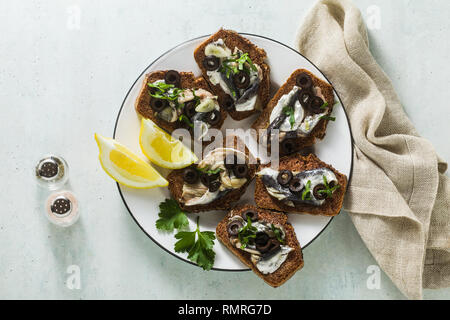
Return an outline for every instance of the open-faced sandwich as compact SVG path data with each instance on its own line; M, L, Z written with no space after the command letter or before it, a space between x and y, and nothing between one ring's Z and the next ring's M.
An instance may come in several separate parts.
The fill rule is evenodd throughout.
M244 193L247 187L254 177L257 165L256 161L248 151L240 151L232 147L225 146L225 147L215 149L206 154L200 162L192 165L184 169L171 171L167 179L169 182L169 189L173 199L177 201L182 209L188 212L198 212L216 210L228 210L237 202Z
M266 108L255 122L252 127L257 130L267 130L264 143L270 146L272 130L279 129L279 149L281 155L287 155L301 150L314 144L317 138L321 139L325 136L326 130L334 104L334 95L332 86L313 75L312 73L304 69L299 69L292 73L286 82L280 88L268 104Z
M210 83L213 90L219 97L221 106L225 108L233 119L240 120L245 118L264 108L269 100L270 81L269 76L270 71L269 67L265 62L266 56L266 52L249 41L234 31L228 30L220 29L197 48L194 53L194 57L202 72L205 78Z
M256 205L262 208L275 210L292 213L304 213L316 215L334 216L340 213L347 185L347 177L339 172L331 166L321 161L318 157L313 154L304 157L298 154L280 158L279 170L274 170L269 164L260 166L256 174L255 195Z
M216 229L217 238L245 264L249 267L268 284L274 287L278 287L288 280L297 271L304 266L301 248L292 225L287 222L287 215L283 213L266 210L249 205L245 205L234 208L218 225Z
M174 70L167 71L158 71L152 72L146 75L139 95L135 104L136 111L142 116L153 120L156 124L170 133L179 128L184 128L189 129L193 134L195 126L197 134L196 139L197 141L207 134L209 128L220 128L226 116L226 112L221 109L219 105L217 96L212 94L206 81L201 77L195 78L192 72L178 72Z

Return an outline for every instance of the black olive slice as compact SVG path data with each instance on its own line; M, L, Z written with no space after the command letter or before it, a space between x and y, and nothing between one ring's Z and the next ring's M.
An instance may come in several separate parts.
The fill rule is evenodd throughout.
M249 74L243 71L241 71L239 72L233 76L233 82L236 87L240 89L247 89L250 83L250 78Z
M326 190L326 186L323 184L317 184L313 189L313 193L314 197L318 200L323 200L327 198L327 194L324 192L320 192L318 191L325 190Z
M221 115L219 111L218 110L214 110L208 114L207 118L207 122L212 126L213 126L219 123L221 119Z
M217 192L215 191L219 190L220 186L221 186L221 182L218 180L213 180L215 181L211 181L209 185L209 191L212 192Z
M283 186L287 186L290 182L292 178L292 172L288 170L283 170L281 171L280 171L277 177L277 180L279 184Z
M256 235L255 239L255 243L258 249L258 246L263 246L267 244L270 238L268 234L264 232L257 232Z
M313 83L311 78L307 73L303 72L297 76L296 81L297 86L301 87L303 89L309 89L311 88Z
M228 169L233 169L234 167L237 163L237 159L236 155L232 154L228 154L225 159L225 167Z
M284 139L281 143L280 145L281 149L281 153L285 155L288 154L293 153L295 150L295 143L293 139Z
M229 112L234 110L235 105L234 102L233 98L229 95L224 95L220 100L220 104L225 110Z
M313 113L318 114L323 112L324 111L321 107L323 106L324 102L320 97L315 96L315 97L312 98L310 103L309 108Z
M175 70L168 70L165 75L164 80L166 84L171 84L175 86L175 87L179 87L180 85L181 77L179 73Z
M314 97L314 94L310 91L307 89L303 89L299 91L298 95L298 99L301 105L305 108L309 108L311 102Z
M167 100L163 99L156 98L152 98L150 102L150 105L152 109L156 112L160 112L166 108L169 105Z
M236 164L233 169L233 171L234 175L238 178L244 178L247 176L248 172L248 168L246 164Z
M203 61L203 65L207 71L214 71L218 69L220 65L220 60L218 57L210 55L211 56L206 56Z
M185 169L183 173L183 178L186 183L193 184L197 182L199 177L199 173L195 168L191 167L186 169Z
M336 182L334 181L332 181L328 183L329 187L332 188L336 185Z
M189 118L191 118L195 115L196 111L195 110L196 106L196 102L193 100L186 102L183 109L184 114Z
M290 182L289 184L289 188L291 192L296 193L300 192L304 187L303 183L302 183L301 179L297 178L293 178Z
M263 255L262 257L265 259L267 259L271 257L278 252L281 248L280 245L282 244L276 239L270 239L267 243L268 248L264 248L264 252L260 252L264 254Z
M265 233L262 234L266 235L267 239L265 243L260 243L256 242L258 239L258 235L257 233L257 237L255 240L256 245L256 249L262 253L264 253L268 252L271 247L272 247L272 243L271 239L269 239L268 235Z
M243 226L242 222L238 221L239 220L234 220L229 223L227 227L227 231L229 236L236 236L238 235L239 231Z
M246 209L242 214L243 219L247 222L249 217L252 222L253 222L257 221L258 217L258 216L257 212L253 209Z
M278 240L274 239L270 239L269 244L270 245L268 251L263 254L263 258L266 259L270 258L271 257L277 253L281 248L281 244Z
M200 179L201 183L207 187L209 187L211 181L210 178L207 174L201 174Z

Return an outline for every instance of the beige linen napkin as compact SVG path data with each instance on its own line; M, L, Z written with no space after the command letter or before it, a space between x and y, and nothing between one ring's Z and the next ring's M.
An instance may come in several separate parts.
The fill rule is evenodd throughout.
M409 299L422 299L422 288L437 288L450 286L450 179L443 175L448 165L440 160L430 142L420 137L407 117L389 80L370 53L367 33L359 10L348 0L324 0L318 2L304 20L296 39L297 49L319 67L332 83L342 99L350 121L354 142L353 173L344 205L361 237L380 266L397 286Z

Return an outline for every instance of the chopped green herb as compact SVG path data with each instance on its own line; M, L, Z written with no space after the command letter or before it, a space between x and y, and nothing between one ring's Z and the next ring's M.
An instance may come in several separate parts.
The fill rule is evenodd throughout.
M160 230L171 231L175 229L179 229L188 225L188 221L186 215L180 208L178 204L175 200L171 199L166 199L165 201L160 203L159 208L160 209L159 218L156 222L156 228Z
M327 194L327 198L331 198L334 191L341 187L339 186L341 185L336 185L333 187L331 189L328 183L327 179L325 175L323 175L323 181L326 188L327 189L321 190L320 190L317 192L322 194L325 193Z
M179 95L183 93L184 90L179 88L175 88L173 84L167 84L163 82L159 82L155 84L151 83L146 84L151 88L152 88L156 89L154 93L150 92L149 92L151 96L155 98L168 100L171 101L175 101L176 104L178 103L176 100L178 99ZM169 92L172 88L172 92L169 93Z
M248 53L244 53L237 59L236 60L237 64L238 62L238 68L239 70L243 70L244 68L244 64L247 62L250 66L253 71L257 71L257 69L252 62L252 61L249 56Z
M179 121L184 122L189 126L189 127L194 128L194 125L193 124L187 116L183 114L181 114L178 119Z
M251 59L248 54L249 53L245 53L241 55L238 54L234 55L230 58L226 59L222 62L222 65L219 71L225 74L228 79L229 79L232 74L236 74L240 72L241 71L245 71L249 72L250 71L245 69L245 63L249 63L248 64L252 70L256 72L257 70L256 66L253 63Z
M328 102L326 102L319 108L324 109L326 109L328 106L329 105Z
M336 119L336 117L328 116L329 115L326 115L322 116L318 119L323 119L333 121L337 120Z
M250 240L256 238L256 236L257 228L253 226L250 217L248 217L247 224L240 230L238 234L238 238L241 244L241 249L245 249L248 244Z
M153 83L148 83L148 85L149 87L157 89L163 93L167 91L172 88L174 88L174 85L170 84L166 84L165 82L159 82L155 84Z
M302 193L302 198L300 199L305 200L311 200L311 188L310 190L311 185L311 181L309 180L308 180L305 187L304 191Z
M200 98L196 95L195 90L195 89L190 90L192 91L194 97L195 105L197 106L200 102Z
M197 217L197 227L195 231L182 231L178 232L175 236L176 239L179 239L175 244L174 250L177 252L188 252L188 259L192 261L201 267L205 270L210 270L214 263L215 257L215 253L213 249L214 244L214 240L216 239L214 232L209 231L205 231L201 232L199 228L199 217Z
M291 126L291 130L292 129L295 123L295 111L293 107L289 106L285 106L282 111L285 115L289 116L289 122Z
M284 243L284 239L282 237L282 233L280 229L275 227L274 224L271 224L271 230L274 232L275 236L279 242L283 244Z

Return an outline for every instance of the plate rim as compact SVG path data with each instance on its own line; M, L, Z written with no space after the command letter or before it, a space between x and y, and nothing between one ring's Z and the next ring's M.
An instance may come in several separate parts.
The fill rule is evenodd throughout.
M338 98L344 112L349 130L350 135L351 153L350 171L347 185L349 185L352 177L353 169L354 141L351 126L347 112L343 106L342 100L332 83L318 67L310 60L298 51L291 47L279 41L272 38L251 33L241 32L237 32L241 35L245 35L262 38L276 43L293 51L302 57L314 66L320 73L332 86L334 92ZM210 36L213 34L207 34L184 41L166 51L156 58L140 73L127 92L123 100L117 115L114 127L113 135L113 139L115 139L118 123L126 100L137 82L146 71L150 67L161 58L180 47L190 42ZM124 197L119 183L116 182L119 194L128 212L134 221L144 233L149 238L162 249L171 255L182 261L186 262L192 265L199 267L196 263L177 255L166 248L148 233L136 219L128 205ZM314 238L301 248L303 251L320 236L333 220L335 216L333 216ZM211 270L217 271L236 272L242 272L251 271L251 268L241 269L229 269L212 267ZM345 195L348 193L348 187L347 189Z

